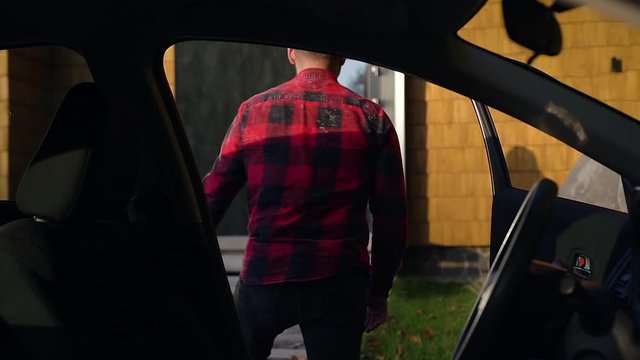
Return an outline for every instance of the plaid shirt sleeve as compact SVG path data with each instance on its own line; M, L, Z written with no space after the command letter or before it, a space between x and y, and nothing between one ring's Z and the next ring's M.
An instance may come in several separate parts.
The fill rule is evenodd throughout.
M370 210L373 216L370 283L370 294L381 297L387 297L392 285L393 279L399 267L406 243L408 226L405 181L398 137L387 115L381 109L380 113L374 121L379 145L373 169L374 173L369 202Z
M207 202L209 206L214 225L218 224L222 216L237 193L246 181L246 173L244 165L244 159L241 141L241 121L243 112L241 107L227 132L222 144L220 152L210 172L206 174L203 180L203 186Z

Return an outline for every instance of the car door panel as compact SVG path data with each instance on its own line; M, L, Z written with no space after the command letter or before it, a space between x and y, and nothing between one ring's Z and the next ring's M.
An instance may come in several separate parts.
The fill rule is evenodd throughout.
M543 241L536 257L541 260L562 265L572 269L577 256L583 255L590 260L590 276L582 275L590 280L602 282L609 267L622 255L621 250L617 249L617 243L625 244L631 239L631 235L628 231L628 218L626 213L608 209L568 199L558 198L549 225L545 231ZM494 194L492 210L491 239L490 251L492 261L497 252L527 191L520 189L512 188L500 191Z

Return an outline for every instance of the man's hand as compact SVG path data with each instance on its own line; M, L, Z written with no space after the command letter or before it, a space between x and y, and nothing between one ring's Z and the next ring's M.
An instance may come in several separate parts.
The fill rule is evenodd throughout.
M372 296L369 299L367 306L367 313L365 323L365 331L370 332L374 330L387 319L387 298Z

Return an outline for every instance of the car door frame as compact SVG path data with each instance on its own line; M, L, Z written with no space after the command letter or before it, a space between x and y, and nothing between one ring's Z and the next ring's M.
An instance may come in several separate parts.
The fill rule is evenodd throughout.
M589 280L604 281L605 276L630 245L632 237L628 230L628 215L622 212L590 204L568 199L558 198L536 258L541 260L562 265L570 269L574 272L579 271L574 263L577 256L586 256L591 262L592 266L590 276L583 275ZM492 187L492 202L490 252L490 261L493 261L518 210L528 191L513 187L511 181L507 164L498 133L488 107L475 100L471 100L482 134L488 161Z

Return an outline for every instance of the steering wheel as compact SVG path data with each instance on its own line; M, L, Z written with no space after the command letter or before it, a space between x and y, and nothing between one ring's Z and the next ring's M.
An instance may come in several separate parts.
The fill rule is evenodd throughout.
M452 360L466 360L477 359L481 360L500 357L489 354L489 350L500 351L500 347L493 347L493 341L499 340L500 331L504 326L511 307L529 270L530 261L534 258L542 237L544 228L550 216L557 193L557 185L549 179L541 179L535 184L527 195L517 213L510 227L491 267L482 289L453 353Z

